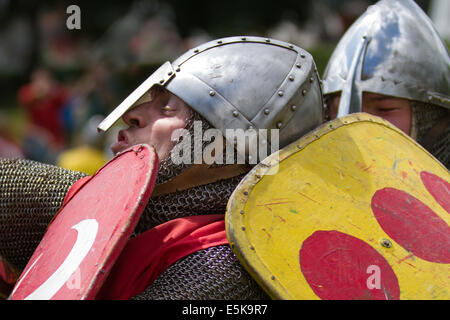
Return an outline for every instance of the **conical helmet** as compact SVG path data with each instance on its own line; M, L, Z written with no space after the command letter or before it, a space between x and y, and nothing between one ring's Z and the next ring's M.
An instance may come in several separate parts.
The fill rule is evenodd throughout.
M323 78L323 87L324 95L341 92L341 97L338 116L361 111L361 100L362 92L369 92L433 104L450 109L450 62L447 49L434 27L431 21L416 3L411 0L382 0L368 8L366 12L347 30L334 51L326 68Z
M166 62L149 77L116 108L97 128L102 131L106 131L129 109L146 101L146 95L154 85L164 86L167 90L181 99L202 116L225 136L226 129L279 129L279 147L283 147L319 125L323 122L323 105L320 81L313 58L308 52L297 46L273 39L257 37L244 36L225 38L211 41L188 51L173 62Z

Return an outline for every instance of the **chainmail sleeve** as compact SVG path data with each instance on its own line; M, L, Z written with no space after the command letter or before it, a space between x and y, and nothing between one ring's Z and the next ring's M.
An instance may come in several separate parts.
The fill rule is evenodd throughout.
M24 159L6 159L0 158L0 255L16 268L20 270L24 268L43 236L50 221L61 206L67 192L74 182L86 176L86 174L65 169L55 166Z
M247 272L242 266L228 245L222 245L198 251L180 260L173 264L155 279L155 281L140 294L134 297L133 300L270 300L270 298Z

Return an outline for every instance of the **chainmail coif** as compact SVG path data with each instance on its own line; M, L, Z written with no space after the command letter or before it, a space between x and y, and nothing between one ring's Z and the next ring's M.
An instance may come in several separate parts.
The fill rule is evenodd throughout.
M412 101L412 110L417 131L417 142L421 145L429 131L437 122L450 113L450 111L444 108L432 104L428 104L421 102ZM428 151L448 169L450 169L450 126L447 127L440 135L432 145L428 147Z

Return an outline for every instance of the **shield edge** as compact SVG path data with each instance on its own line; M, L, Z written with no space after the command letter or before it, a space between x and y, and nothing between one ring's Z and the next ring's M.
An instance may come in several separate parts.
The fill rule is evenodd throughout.
M149 167L153 169L145 174L145 184L147 187L139 194L138 201L133 213L135 219L129 219L126 225L122 225L122 230L127 230L128 236L123 237L110 248L106 259L101 266L100 270L107 268L111 271L111 269L124 247L129 238L139 221L139 219L153 191L158 171L158 160L156 152L152 146L145 144L140 144L131 147L118 155L119 156L127 152L134 152L137 154L144 148L148 148L150 155L153 154L149 162ZM88 287L88 295L82 297L82 299L94 299L110 272L104 274L99 273L94 277L92 278L91 283ZM102 167L99 171L103 169Z
M271 273L260 258L245 232L245 206L253 189L265 174L277 167L280 162L300 151L313 142L319 139L338 128L358 122L366 122L377 123L397 132L409 140L434 159L447 171L446 167L424 148L409 136L386 120L382 118L361 112L347 115L325 123L305 135L282 149L270 155L253 168L241 181L232 194L228 202L225 217L225 223L226 233L230 246L244 267L252 277L272 299L283 300L291 300L296 299L287 290Z

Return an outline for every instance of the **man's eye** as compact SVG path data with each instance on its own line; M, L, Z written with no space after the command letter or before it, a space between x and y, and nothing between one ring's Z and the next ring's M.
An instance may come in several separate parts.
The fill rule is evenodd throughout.
M378 111L383 113L390 112L397 110L397 108L381 108L383 109L378 109Z
M131 126L139 127L139 121L136 119L130 119L129 122Z

